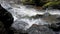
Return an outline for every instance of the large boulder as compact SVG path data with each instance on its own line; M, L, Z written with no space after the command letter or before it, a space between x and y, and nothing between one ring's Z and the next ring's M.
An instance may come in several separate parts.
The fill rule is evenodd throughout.
M11 30L10 31L10 26L11 26L14 20L13 16L12 15L12 14L2 7L0 3L0 21L3 23L4 27L9 34L11 34L9 33L13 34Z

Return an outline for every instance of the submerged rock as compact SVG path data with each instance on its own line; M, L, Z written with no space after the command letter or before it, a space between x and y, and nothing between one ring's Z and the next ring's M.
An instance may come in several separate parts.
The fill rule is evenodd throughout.
M60 30L60 24L59 26L60 23L54 23L50 25L49 24L49 28L56 32L59 32Z
M30 25L29 24L23 21L17 20L12 24L12 28L16 28L14 29L18 30L22 29L20 30L26 30L28 28L26 27Z
M46 26L33 24L28 30L27 30L29 34L55 34L52 30L47 27Z

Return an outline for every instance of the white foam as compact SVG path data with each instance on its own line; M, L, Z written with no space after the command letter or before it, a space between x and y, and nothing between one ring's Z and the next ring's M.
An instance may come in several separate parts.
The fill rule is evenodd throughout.
M22 5L18 5L18 7L20 7L20 8L12 7L13 9L8 12L11 12L14 18L14 23L12 24L12 27L14 27L14 28L19 29L21 27L25 28L25 30L31 27L33 24L40 24L43 25L43 24L48 24L46 22L40 18L39 19L30 18L30 17L38 14L44 14L46 12L38 11L34 9L28 9L28 8L26 8L25 6ZM24 22L30 25L28 25L23 27L23 24L21 24L22 26L19 26L19 24L18 23L21 23L21 22L19 22L19 20ZM59 14L60 15L60 13L55 11L52 12L52 11L49 12L50 14ZM6 9L10 7L9 3L8 6L7 5L4 5L4 3L1 5L6 8ZM28 18L26 18L28 16ZM16 20L17 22L15 22ZM23 17L25 17L23 18ZM16 25L17 24L17 25Z

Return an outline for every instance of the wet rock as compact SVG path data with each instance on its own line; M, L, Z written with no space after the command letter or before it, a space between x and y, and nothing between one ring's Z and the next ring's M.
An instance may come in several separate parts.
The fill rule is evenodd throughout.
M14 31L11 31L10 27L12 24L14 19L13 18L13 17L10 12L9 12L0 5L0 20L3 24L5 29L6 29L7 33L11 34L9 33L14 34L12 32Z
M26 30L28 25L29 25L29 24L23 21L17 20L12 24L12 28L16 28L14 29L18 30L22 29L20 30Z
M33 0L35 5L38 6L43 6L45 3L43 1L39 0Z
M4 27L3 23L0 21L0 33L3 34L7 34L7 32Z
M21 30L16 30L15 28L14 33L15 34L28 34L28 32L25 32L27 31L20 29Z
M55 9L59 9L60 11L60 5L53 5L52 8Z
M56 17L58 18L56 19L60 21L60 17Z
M28 30L28 33L31 34L56 34L54 32L47 27L46 26L33 24Z
M60 27L59 23L57 23L49 25L49 28L56 32L59 32L60 31Z
M57 22L59 23L55 23L58 25L60 25L60 22Z

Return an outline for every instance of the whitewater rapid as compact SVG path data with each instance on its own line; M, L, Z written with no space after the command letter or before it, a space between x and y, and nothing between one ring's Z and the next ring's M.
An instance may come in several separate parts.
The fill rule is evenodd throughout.
M13 8L14 11L15 12L14 21L19 20L16 22L22 21L28 24L29 24L23 27L20 26L20 28L17 29L21 29L24 28L25 30L31 27L33 24L41 24L42 26L43 24L48 24L44 21L42 19L34 19L34 18L30 18L31 16L34 16L38 14L44 14L35 10L35 9L28 9L28 8L26 8L25 6L20 6L20 8ZM14 24L18 24L18 23L15 23L13 24L13 28L14 26L18 26ZM22 24L22 25L24 25ZM17 27L16 27L17 28ZM25 28L24 28L25 27Z
M22 6L20 5L20 8L15 8L14 6L13 10L16 13L14 14L15 15L14 18L15 20L14 21L19 20L17 21L18 23L15 23L13 24L13 27L15 27L16 29L21 29L24 28L26 30L31 27L33 24L37 24L37 25L44 25L44 24L49 24L45 21L40 18L39 19L37 18L38 19L30 18L31 16L34 16L38 14L42 14L43 15L45 12L38 11L32 8L32 9L27 8L25 6ZM60 15L59 10L57 10L56 11L54 10L54 11L53 10L49 10L49 12L51 15L54 15L57 14ZM23 25L21 26L21 25L18 25L20 28L14 26L18 26L14 24L18 24L19 23L19 21L22 21L28 24L29 24L23 27L22 27ZM53 11L53 12L52 12Z
M17 6L13 5L14 6L16 7L13 7L7 3L5 1L4 3L0 4L13 15L14 19L14 24L13 22L12 27L18 30L21 29L26 30L32 26L34 24L42 25L47 24L48 24L48 23L40 18L39 19L37 18L38 19L31 18L29 17L37 15L38 14L42 14L42 15L46 12L48 11L48 10L47 10L43 12L41 11L37 11L36 9L32 8L26 8L26 6L22 5L15 5ZM60 12L59 10L49 10L50 11L48 12L52 15L53 15L57 14L60 15L59 11Z

